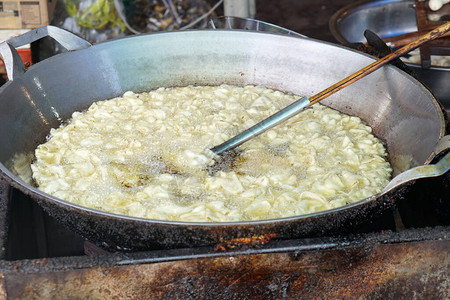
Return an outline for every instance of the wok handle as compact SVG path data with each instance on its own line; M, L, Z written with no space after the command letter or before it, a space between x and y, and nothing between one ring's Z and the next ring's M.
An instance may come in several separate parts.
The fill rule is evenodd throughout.
M440 176L444 174L450 170L450 151L435 164L425 165L416 167L408 170L400 174L390 181L387 185L383 190L382 193L384 193L397 187L405 183L419 179L423 178L436 177ZM435 156L436 156L450 149L450 134L442 138L438 143L435 150Z
M21 58L15 48L32 43L45 37L51 37L67 50L70 51L78 50L90 47L91 45L89 42L67 31L51 25L31 30L19 36L10 39L0 44L0 54L3 58L7 76L10 81L21 75L25 72L25 67Z

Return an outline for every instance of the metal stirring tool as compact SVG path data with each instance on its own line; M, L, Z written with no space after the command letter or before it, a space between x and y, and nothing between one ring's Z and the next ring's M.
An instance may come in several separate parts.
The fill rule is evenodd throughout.
M213 152L218 155L223 154L241 145L252 138L257 136L290 118L294 116L306 108L324 99L345 87L353 83L378 69L389 62L413 50L427 42L445 35L450 29L450 22L447 22L403 47L356 72L335 84L320 92L310 97L303 97L284 108L234 137L210 149Z

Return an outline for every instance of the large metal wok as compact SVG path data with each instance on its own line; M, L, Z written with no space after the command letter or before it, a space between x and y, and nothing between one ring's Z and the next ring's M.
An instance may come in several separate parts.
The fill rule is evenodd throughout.
M374 133L386 142L393 167L400 175L381 193L351 205L327 211L301 216L261 221L224 223L198 223L161 221L122 216L74 205L46 194L19 178L11 166L11 160L16 156L32 153L38 144L43 142L52 127L57 127L74 112L87 108L92 102L120 95L129 90L139 92L163 86L216 85L223 83L241 85L254 84L300 95L314 94L373 61L371 57L341 47L310 39L291 37L257 32L216 30L160 33L136 36L103 43L93 46L71 34L53 27L45 27L13 39L0 45L0 49L6 64L10 81L0 88L0 165L2 176L15 187L32 196L46 211L68 227L98 245L115 249L142 249L154 247L175 247L212 244L240 237L253 237L266 234L267 237L288 238L323 235L358 222L385 210L393 205L410 183L421 177L440 176L450 169L450 154L445 155L437 164L405 171L413 167L428 164L436 153L448 148L448 138L443 137L445 129L443 112L431 93L413 78L391 66L385 67L337 93L322 103L346 113L359 116L374 129ZM48 35L52 36L69 50L76 50L49 58L24 71L14 47Z

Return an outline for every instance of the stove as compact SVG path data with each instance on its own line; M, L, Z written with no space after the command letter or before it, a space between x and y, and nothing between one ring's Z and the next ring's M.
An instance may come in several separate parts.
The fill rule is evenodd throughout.
M437 178L427 178L416 181L393 209L333 235L320 237L284 240L272 240L266 244L225 247L214 245L194 248L156 249L140 252L109 252L99 248L82 237L60 225L29 197L0 180L0 298L20 299L73 298L109 299L113 298L154 299L263 299L304 298L425 299L449 299L450 273L450 171ZM311 1L275 1L258 0L257 18L286 27L318 39L333 41L328 29L328 20L334 11L351 2L350 0L328 1L319 0ZM276 17L275 8L285 13L284 24ZM299 11L296 15L292 13L292 7Z

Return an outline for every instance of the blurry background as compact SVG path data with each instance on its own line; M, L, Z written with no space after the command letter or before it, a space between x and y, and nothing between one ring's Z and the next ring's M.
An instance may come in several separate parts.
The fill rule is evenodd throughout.
M221 1L213 0L57 0L56 7L51 23L80 34L93 43L123 35L150 32L164 30L175 30L193 28L203 28L208 27L208 18L226 15L231 16L253 18L283 27L311 37L315 37L329 41L336 41L332 36L328 27L329 18L338 10L355 1L349 0L338 0L334 1L320 0L316 1L308 0L297 1L293 0L281 0L277 1L263 0L225 0ZM197 19L204 16L202 20Z

